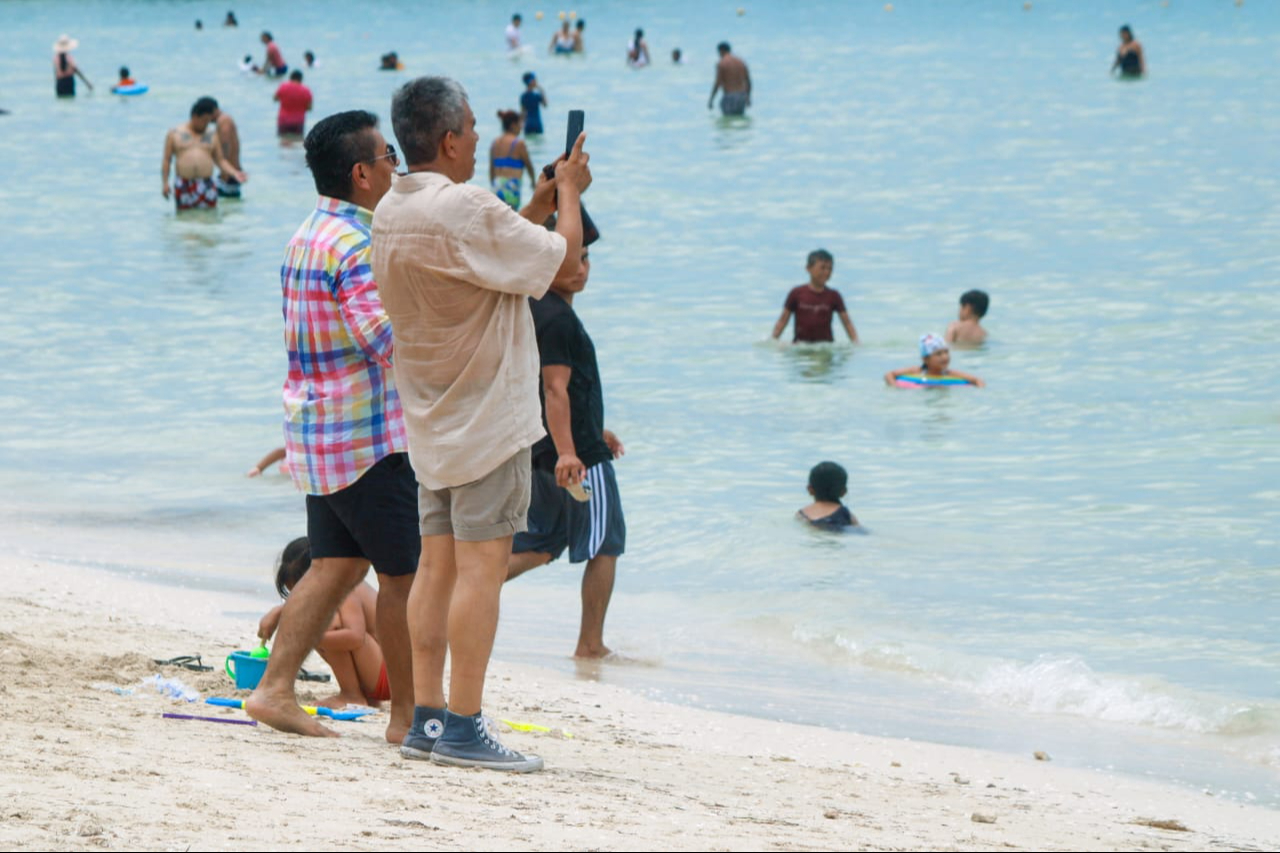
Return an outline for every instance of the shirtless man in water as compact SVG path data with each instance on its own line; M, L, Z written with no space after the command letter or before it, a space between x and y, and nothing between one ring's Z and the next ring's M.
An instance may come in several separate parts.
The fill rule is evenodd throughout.
M746 107L750 105L751 83L748 69L744 61L732 54L730 44L722 41L717 47L721 58L717 64L714 84L708 103L708 109L712 108L717 91L724 89L721 104L722 113L727 116L739 116L744 114Z
M212 97L202 97L193 104L189 121L169 131L166 137L162 166L162 194L168 199L172 190L178 210L216 207L218 195L213 176L214 164L226 175L241 183L247 182L248 176L227 161L214 123L218 112L217 102ZM170 166L175 157L177 177L172 187L169 182Z

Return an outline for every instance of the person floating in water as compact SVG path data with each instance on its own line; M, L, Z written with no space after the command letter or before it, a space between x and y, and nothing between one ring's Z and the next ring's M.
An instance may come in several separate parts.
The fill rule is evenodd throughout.
M132 87L136 85L136 81L131 78L129 68L122 66L119 70L119 79L111 91L116 92L122 89Z
M574 38L573 52L578 53L585 53L585 46L583 33L585 28L585 19L579 19L576 23L575 27Z
M953 344L979 345L985 342L987 334L980 322L987 312L989 304L989 296L983 291L977 289L968 291L961 295L958 319L950 324L946 331L946 342Z
M950 357L948 344L942 337L931 333L921 336L920 345L921 364L886 373L884 379L886 384L892 386L897 384L899 378L905 376L922 376L927 380L937 380L949 377L963 381L958 384L970 384L980 387L985 387L985 382L973 375L949 369Z
M247 174L233 167L226 161L215 124L218 106L214 99L206 96L198 99L192 107L189 121L170 130L166 136L162 166L162 193L167 200L172 192L178 211L200 208L211 209L217 206L218 193L213 178L214 164L241 184L248 180ZM169 183L170 167L176 157L177 178L172 187Z
M307 68L314 68L317 64L315 53L311 50L306 50L304 53L304 62Z
M526 86L526 91L521 95L520 102L525 136L533 134L541 135L544 131L540 112L541 108L547 106L547 99L545 93L539 85L533 72L527 72L521 77Z
M79 47L79 42L63 33L53 45L54 58L53 62L55 74L55 89L57 97L75 97L75 77L79 77L92 92L92 84L79 68L69 52Z
M833 342L831 323L833 314L838 314L850 341L858 343L857 333L847 312L841 294L826 286L833 272L834 261L831 254L822 248L810 253L806 268L810 276L810 282L793 287L785 301L783 310L772 332L773 339L779 339L792 316L795 315L793 343Z
M751 82L747 66L743 60L731 53L731 48L728 42L722 42L716 47L721 58L717 64L713 87L708 103L708 109L712 108L717 91L723 89L723 94L720 105L723 116L742 116L751 102Z
M1118 68L1120 79L1138 79L1144 76L1146 71L1145 60L1141 43L1136 40L1130 27L1127 23L1119 29L1120 44L1110 71L1114 74Z
M841 501L847 492L847 472L841 465L830 461L824 461L813 467L809 473L808 490L813 502L797 511L797 517L812 526L828 530L842 530L848 528L861 528L857 519Z
M223 27L238 27L238 21L233 11L228 11L223 22Z
M536 175L525 142L520 139L521 115L508 109L497 113L502 126L502 134L491 144L489 174L491 186L496 195L515 210L520 209L523 172L528 171L532 185L536 185Z
M391 51L380 56L380 65L379 70L390 70L394 71L403 69L403 65L398 56L397 51Z

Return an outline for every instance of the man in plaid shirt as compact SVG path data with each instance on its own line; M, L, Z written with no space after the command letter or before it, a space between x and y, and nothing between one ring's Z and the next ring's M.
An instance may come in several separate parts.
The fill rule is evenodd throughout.
M409 462L402 413L391 370L392 332L370 269L370 232L373 208L390 187L398 158L378 129L376 115L351 110L322 119L305 138L306 158L320 197L316 207L289 242L281 272L288 369L284 390L286 460L295 484L305 492L311 567L293 589L283 610L266 673L245 708L252 717L281 730L317 736L334 734L298 708L293 684L300 665L330 625L339 606L372 566L379 575L377 625L350 626L355 650L367 634L377 636L387 661L378 685L363 685L370 701L392 700L391 718L386 733L388 741L399 745L413 718L413 684L405 604L420 554L416 479Z

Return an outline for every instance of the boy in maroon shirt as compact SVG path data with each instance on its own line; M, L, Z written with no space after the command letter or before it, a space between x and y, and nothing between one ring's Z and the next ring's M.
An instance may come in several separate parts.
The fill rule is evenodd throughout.
M833 342L831 323L833 312L838 314L851 343L858 343L857 334L843 303L843 299L837 291L826 286L832 274L834 261L831 254L825 250L819 249L809 254L806 267L811 281L791 289L784 304L784 308L772 332L772 337L777 340L785 329L791 317L795 314L794 343Z

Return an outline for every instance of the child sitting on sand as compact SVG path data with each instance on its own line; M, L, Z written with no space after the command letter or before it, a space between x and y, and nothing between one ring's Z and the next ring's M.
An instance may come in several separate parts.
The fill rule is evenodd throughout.
M339 693L317 702L321 706L339 709L351 704L378 707L379 703L391 699L385 663L376 634L376 589L362 581L341 604L333 621L315 649L330 667L339 686ZM299 537L286 546L278 562L275 586L282 599L286 597L311 566L308 537ZM268 612L260 621L258 635L265 642L276 632L283 606L279 605Z
M946 342L954 344L981 345L988 335L979 322L986 314L989 303L989 296L983 291L974 289L966 292L960 297L959 317L949 325L946 331Z
M973 375L949 369L950 357L948 345L942 337L929 333L921 337L920 344L920 351L922 363L919 367L913 366L886 373L884 379L887 385L894 386L900 377L907 376L922 377L927 381L921 384L929 384L927 380L936 380L946 378L961 380L958 384L970 384L980 387L985 387L985 383L979 378Z
M798 510L797 516L815 527L830 530L839 530L851 527L858 527L858 521L840 500L847 492L847 471L837 463L827 461L820 463L810 470L808 492L814 499L813 503Z

